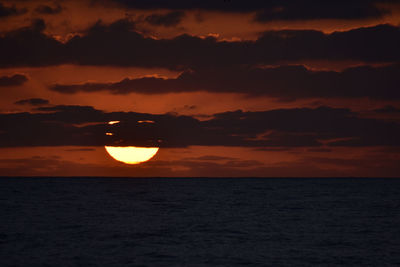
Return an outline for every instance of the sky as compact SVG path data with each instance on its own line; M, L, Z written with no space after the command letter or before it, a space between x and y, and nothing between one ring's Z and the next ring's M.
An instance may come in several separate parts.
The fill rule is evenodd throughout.
M0 2L0 176L110 176L135 177L400 177L400 0L301 1L293 0L272 1L252 0L145 0L59 0L12 0ZM104 149L104 145L150 147L161 147L154 158L142 164L130 165L115 161ZM108 121L121 121L111 126Z

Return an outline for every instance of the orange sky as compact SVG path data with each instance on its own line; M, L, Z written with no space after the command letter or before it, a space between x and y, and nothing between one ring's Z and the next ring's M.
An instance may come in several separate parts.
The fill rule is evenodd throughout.
M400 153L392 152L393 146L346 147L324 148L297 147L293 148L269 149L253 147L197 146L193 145L185 148L164 148L149 162L142 165L126 166L111 159L101 147L50 146L40 147L0 147L0 175L47 175L73 176L77 175L144 176L358 176L398 176L396 164L400 158ZM154 94L131 93L126 95L114 94L105 91L64 94L48 90L54 84L115 83L127 78L131 79L145 77L177 78L182 72L165 68L153 68L99 65L62 64L43 67L23 66L0 68L0 77L21 74L29 79L21 85L9 86L0 88L0 113L7 114L37 111L35 106L13 104L21 99L40 98L49 100L49 105L75 105L90 106L105 112L130 111L142 113L187 115L202 120L211 119L215 113L239 110L248 111L263 111L279 109L312 108L327 106L334 108L345 108L359 113L361 117L390 119L399 124L398 116L377 115L371 111L387 106L399 107L400 101L396 99L373 99L369 97L349 98L338 97L334 98L314 97L293 99L285 101L265 95L257 96L247 96L243 93L193 92ZM380 24L390 24L396 26L400 25L400 4L379 4L383 7L392 11L380 18L349 19L299 20L287 21L277 20L266 23L253 22L254 12L240 13L198 10L188 10L179 24L173 27L155 26L145 22L145 17L151 14L166 14L171 10L142 10L128 9L119 5L91 5L89 1L60 1L63 11L56 15L40 14L34 9L40 5L57 6L55 1L3 1L5 5L28 10L23 14L1 18L0 34L30 26L33 19L44 19L46 26L44 33L57 40L65 42L75 35L85 35L88 29L100 20L106 25L121 19L132 18L139 33L157 39L169 39L185 33L194 36L215 36L219 41L257 40L265 30L310 29L329 33L373 26ZM366 64L360 60L304 60L278 63L274 65L300 64L314 71L323 70L340 72L347 68ZM392 63L370 62L370 66L381 67ZM374 164L370 163L379 158L387 159Z

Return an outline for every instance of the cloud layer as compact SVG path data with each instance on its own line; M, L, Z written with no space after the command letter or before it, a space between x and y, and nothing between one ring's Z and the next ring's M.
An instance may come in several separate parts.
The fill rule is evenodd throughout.
M50 103L49 100L44 99L40 98L32 98L28 99L25 99L17 101L13 104L20 105L28 105L37 106L48 105Z
M394 65L373 68L368 66L349 68L341 72L329 71L315 71L309 70L302 66L286 66L262 68L237 67L217 68L211 68L188 71L184 72L176 78L168 79L153 77L148 77L133 79L128 78L115 83L90 83L70 85L55 84L51 86L51 90L67 94L82 92L92 92L105 91L115 94L139 93L146 94L161 94L175 92L189 92L202 91L222 93L240 93L252 96L263 95L287 100L294 99L323 97L324 98L353 98L368 97L374 99L400 99L399 85L400 81L400 65Z
M0 114L0 147L47 146L64 146L68 145L83 146L102 146L106 144L121 145L152 146L156 144L163 147L212 146L273 147L315 147L338 146L400 146L400 127L398 123L360 117L357 113L352 112L347 109L339 109L324 107L313 109L306 108L288 109L281 109L257 112L249 112L237 111L214 114L212 119L205 121L201 121L188 116L177 116L169 114L159 115L129 112L104 112L89 106L62 106L38 107L39 113L28 113ZM112 120L118 120L122 122L114 125L106 124ZM106 136L105 132L112 132L114 136ZM154 123L143 123L143 121L153 121Z
M256 20L261 22L273 20L299 20L322 19L351 19L374 18L378 18L388 13L388 10L378 7L377 4L396 2L392 0L355 0L343 1L327 0L322 2L309 0L303 1L292 0L276 1L251 0L243 1L210 0L196 1L174 0L170 1L156 0L149 0L145 1L135 0L112 0L116 3L128 8L139 9L161 9L184 10L202 10L226 12L236 12L240 13L249 12L256 12ZM103 3L103 1L94 1L94 3Z
M24 75L19 74L15 74L11 76L1 76L0 79L0 87L11 86L16 86L21 85L28 81L28 78Z
M93 26L82 36L77 35L64 44L49 36L44 34L45 25L43 21L37 19L32 26L5 33L0 39L0 55L2 59L0 67L25 66L44 66L68 63L87 65L103 65L149 67L159 67L173 69L203 68L215 66L276 64L283 61L288 62L297 62L301 60L351 60L363 62L398 62L400 58L400 28L392 25L381 25L328 34L312 30L290 30L270 31L264 32L256 41L236 41L232 42L220 41L212 37L203 38L187 35L183 35L170 39L155 39L147 37L135 31L135 24L128 20L121 20L106 26L100 22Z
M178 25L181 21L185 15L185 13L181 11L174 11L164 14L154 14L150 15L145 18L145 21L152 25L169 27Z
M11 6L5 5L2 3L0 3L0 18L4 18L6 17L18 15L23 14L27 12L27 9L23 8L24 9L19 9L14 5Z

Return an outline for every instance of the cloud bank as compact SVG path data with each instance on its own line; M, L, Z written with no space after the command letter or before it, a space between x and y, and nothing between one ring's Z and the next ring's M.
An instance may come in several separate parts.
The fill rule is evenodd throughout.
M89 106L62 106L38 107L39 113L24 113L0 114L0 147L47 146L101 146L109 144L146 146L153 145L161 139L161 147L214 146L271 147L301 147L368 146L400 146L400 127L399 123L369 118L363 118L347 109L329 108L331 107L283 109L255 112L244 112L240 110L215 114L212 119L201 121L189 116L178 116L170 114L159 115L142 113L126 112L104 112ZM114 125L106 124L112 120L118 120L122 122ZM113 136L106 136L105 132L113 132ZM142 123L138 121L152 121L155 123Z

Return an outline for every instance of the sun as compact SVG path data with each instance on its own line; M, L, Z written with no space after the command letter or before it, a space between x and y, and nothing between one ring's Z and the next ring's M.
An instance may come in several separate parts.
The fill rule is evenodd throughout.
M122 162L126 164L138 164L149 160L158 152L159 148L157 147L141 147L129 146L125 147L111 146L105 146L105 148L109 155L116 160Z

